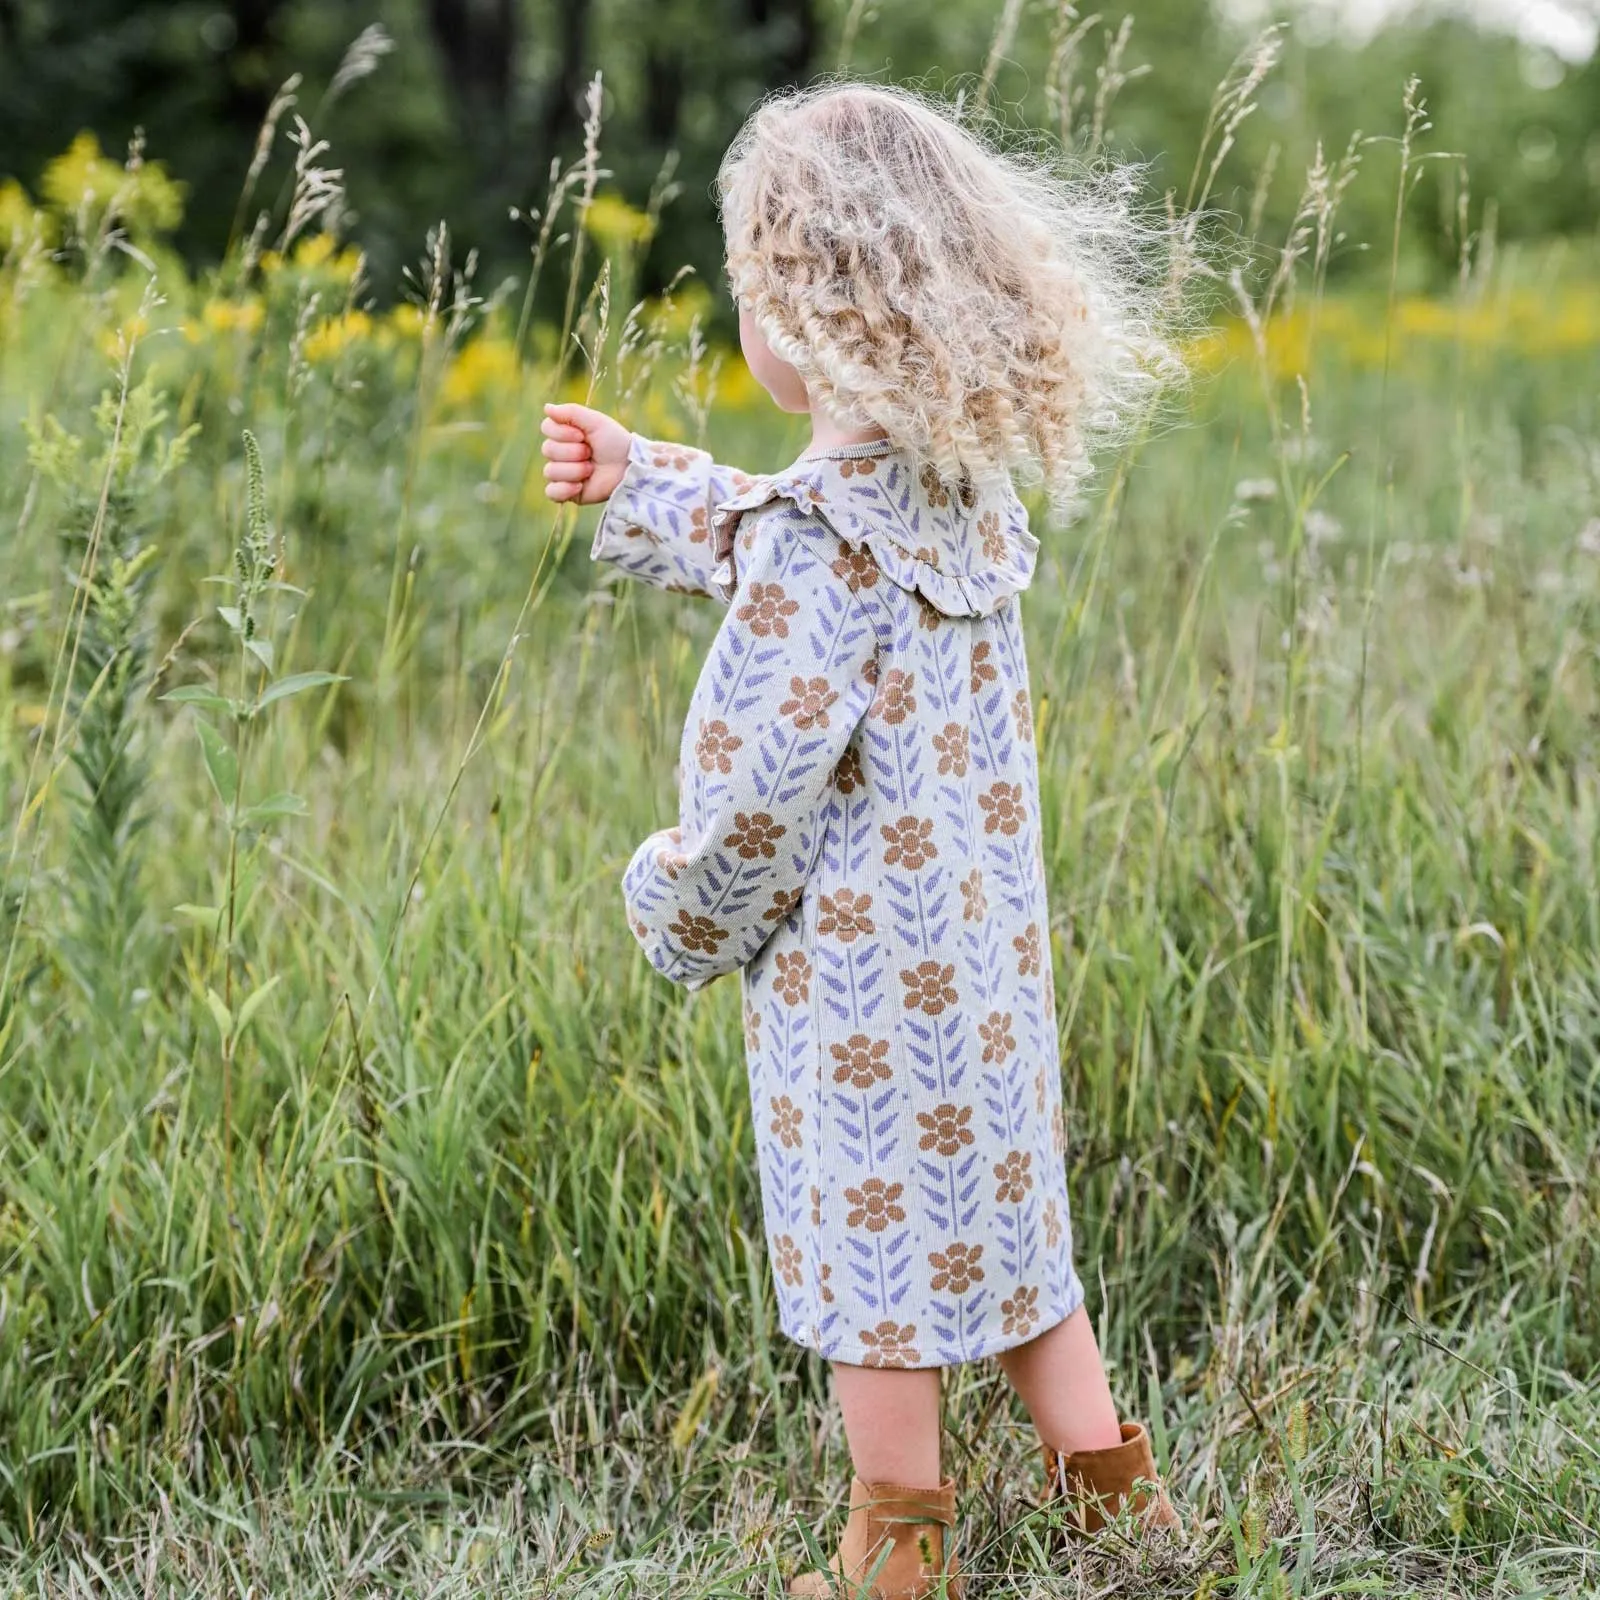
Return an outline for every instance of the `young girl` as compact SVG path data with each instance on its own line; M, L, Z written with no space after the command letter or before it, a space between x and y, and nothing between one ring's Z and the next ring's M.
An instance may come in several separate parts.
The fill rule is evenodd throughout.
M1096 438L1126 425L1172 364L1130 265L1137 235L1116 198L990 148L941 105L888 88L835 85L776 97L756 111L724 161L719 182L742 345L751 370L783 410L810 414L812 445L785 471L749 478L688 447L646 441L585 406L547 406L544 474L552 500L607 504L591 553L656 586L721 599L728 607L692 698L679 756L679 822L642 842L622 878L630 926L655 969L690 990L739 970L766 1233L783 1332L829 1359L855 1470L848 1525L829 1574L802 1573L789 1592L825 1596L840 1575L883 1600L958 1593L953 1481L941 1475L939 1368L996 1355L1039 1429L1049 1499L1089 1531L1126 1503L1149 1524L1175 1525L1143 1427L1118 1421L1072 1258L1038 771L1019 603L1039 549L1010 474L1043 483L1059 507L1081 486Z

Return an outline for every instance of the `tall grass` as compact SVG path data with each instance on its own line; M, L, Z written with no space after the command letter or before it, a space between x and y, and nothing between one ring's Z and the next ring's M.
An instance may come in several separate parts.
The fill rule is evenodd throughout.
M0 889L0 1544L38 1592L346 1592L363 1582L434 1593L762 1593L801 1549L791 1518L838 1499L847 1471L819 1369L778 1337L763 1253L735 984L684 998L636 959L615 887L631 844L667 811L679 717L716 620L711 608L601 582L586 565L586 528L540 505L533 452L539 401L564 388L756 469L788 459L799 437L752 403L737 359L709 349L692 291L615 315L660 210L632 214L604 194L597 90L585 148L531 225L536 271L568 256L563 325L546 329L435 236L399 312L365 305L361 262L317 226L338 186L302 123L284 195L215 278L191 283L138 225L144 156L71 215L35 217L0 269L0 782L9 803ZM1411 294L1398 256L1376 291L1327 287L1348 184L1414 184L1421 120L1309 173L1294 237L1249 245L1187 418L1110 464L1093 514L1051 535L1026 607L1041 759L1078 1258L1124 1406L1156 1420L1160 1451L1201 1536L1192 1557L1083 1556L1071 1581L1177 1593L1572 1593L1596 1582L1600 1225L1594 608L1600 592L1595 264L1580 252L1492 253L1464 226L1462 277L1443 299ZM977 1367L947 1383L951 1461L970 1489L972 1565L996 1594L1054 1592L1028 1501L1026 1439L993 1372ZM1249 56L1223 91L1191 199L1207 207L1270 53ZM1069 80L1090 38L1063 14L1049 102L1067 130L1105 110Z

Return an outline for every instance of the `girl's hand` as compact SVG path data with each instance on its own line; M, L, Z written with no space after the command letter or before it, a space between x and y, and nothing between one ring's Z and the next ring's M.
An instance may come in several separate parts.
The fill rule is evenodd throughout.
M551 501L592 505L606 501L618 485L626 467L632 434L615 420L601 412L579 404L546 404L541 430L545 437L543 444L545 491Z

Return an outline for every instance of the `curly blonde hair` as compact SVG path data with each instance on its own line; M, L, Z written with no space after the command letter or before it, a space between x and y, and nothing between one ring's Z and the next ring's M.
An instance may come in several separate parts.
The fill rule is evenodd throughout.
M730 286L776 355L798 369L814 402L846 426L876 425L951 481L1012 476L1045 487L1058 513L1073 507L1089 474L1094 449L1127 433L1182 366L1166 329L1163 285L1153 281L1151 246L1163 230L1137 214L1133 169L1106 167L1069 172L1042 154L1002 152L938 101L901 88L836 82L778 93L753 112L722 162L718 177Z

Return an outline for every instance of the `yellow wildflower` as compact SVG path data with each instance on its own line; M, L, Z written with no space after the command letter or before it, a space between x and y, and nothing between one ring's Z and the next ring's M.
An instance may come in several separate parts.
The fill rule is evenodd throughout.
M26 247L36 235L46 244L53 242L54 230L50 219L45 213L34 207L26 191L13 179L0 184L0 258Z
M363 253L352 246L338 251L334 237L325 232L303 238L293 252L293 265L304 272L322 272L343 281L353 280L363 263Z
M492 336L486 336L468 342L451 362L440 386L440 399L446 406L465 407L495 394L514 395L519 388L520 380L515 350L510 341Z
M422 308L410 302L400 302L393 307L384 318L383 331L390 337L404 342L420 338L426 321L426 316Z
M706 285L697 278L684 283L669 299L648 301L643 312L646 323L656 332L668 338L684 337L697 316L704 327L712 308L712 296Z
M293 256L294 265L303 270L314 270L328 262L335 252L335 240L325 232L305 237L296 247Z
M734 411L759 409L769 400L766 392L755 378L739 351L724 352L717 380L715 397L719 408Z
M648 214L631 206L618 194L607 190L595 196L584 213L583 224L587 232L609 253L647 244L654 234L656 224Z
M93 132L81 131L67 151L46 166L41 185L45 200L60 213L71 216L86 208L96 224L108 209L137 236L170 232L182 219L185 185L169 177L161 163L142 159L136 167L125 167L104 155Z
M264 319L263 307L258 299L250 298L242 301L212 300L207 302L201 311L200 326L203 331L218 334L242 333L247 335L254 334L260 327Z
M118 326L102 330L97 339L98 348L110 360L119 361L136 347L149 331L150 325L147 317L137 312L126 317Z
M372 318L365 311L351 310L323 320L307 336L304 347L305 360L313 364L336 360L351 347L368 339L373 331Z

